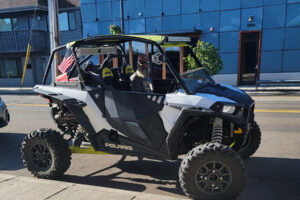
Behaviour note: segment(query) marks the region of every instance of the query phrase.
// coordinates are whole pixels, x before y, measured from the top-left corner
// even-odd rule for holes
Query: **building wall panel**
[[[235,9],[240,9],[241,7],[241,0],[220,0],[220,10]]]
[[[82,22],[85,23],[95,22],[96,18],[96,8],[95,4],[82,4],[81,7],[82,18]]]
[[[261,7],[263,4],[263,0],[242,0],[242,8],[258,7]]]
[[[263,27],[266,28],[275,28],[284,27],[285,22],[286,10],[286,6],[284,5],[280,5],[278,6],[274,6],[264,7],[263,22]]]
[[[128,14],[124,16],[129,16],[130,19],[135,18],[140,18],[144,16],[144,0],[126,0],[128,1],[124,1],[124,10],[125,8],[125,3],[126,5],[126,14]]]
[[[156,17],[152,18],[146,18],[146,32],[148,33],[152,33],[161,32],[162,30],[162,17]]]
[[[221,53],[238,52],[239,50],[239,32],[223,32],[225,33],[220,33],[220,51]]]
[[[202,12],[204,13],[200,13],[200,30],[204,33],[210,32],[210,28],[213,27],[215,32],[219,32],[219,12]]]
[[[112,21],[99,21],[97,24],[98,34],[96,35],[106,35],[110,34],[109,26],[112,24],[115,24],[114,22]],[[120,25],[118,24],[116,24],[116,25]]]
[[[286,4],[286,1],[288,0],[264,0],[264,4],[265,6],[272,5]]]
[[[294,49],[299,49],[300,51],[300,27],[295,27],[293,28],[286,28],[285,42],[284,46],[285,50]]]
[[[180,5],[180,0],[163,0],[163,11],[164,15],[179,15],[180,13],[180,9],[181,11],[180,7],[181,3]]]
[[[300,0],[287,0],[287,3],[296,3],[300,2]]]
[[[192,30],[192,31],[196,29],[199,29],[200,27],[200,23],[199,18],[200,20],[199,14],[189,14],[187,15],[181,15],[181,29],[184,30]]]
[[[97,19],[98,17],[99,21],[103,21],[112,20],[112,9],[111,5],[113,5],[109,2],[105,2],[103,3],[97,3]]]
[[[181,3],[181,14],[196,13],[200,12],[199,11],[200,5],[200,1],[198,0],[182,0]]]
[[[300,50],[294,50],[292,51],[284,51],[283,62],[283,72],[299,72],[300,70]]]
[[[288,4],[287,7],[287,14],[286,25],[287,27],[296,26],[300,26],[300,4]]]
[[[180,15],[175,15],[177,16],[164,16],[163,19],[163,31],[179,31],[180,29]]]
[[[238,53],[232,53],[228,54],[220,54],[222,60],[224,65],[223,68],[223,69],[220,74],[234,74],[238,72],[237,69],[238,71]]]
[[[220,31],[238,31],[240,28],[240,10],[231,10],[229,11],[222,11],[220,15]]]
[[[241,29],[244,30],[258,30],[262,28],[262,12],[263,10],[261,6],[260,8],[242,9]],[[249,26],[249,19],[251,15],[253,18],[253,22],[251,23],[255,25],[253,26]]]
[[[281,72],[282,70],[282,56],[283,52],[281,51],[272,51],[270,52],[262,52],[261,55],[261,62],[260,73],[272,73]]]
[[[162,0],[145,0],[145,17],[157,17],[161,16],[162,12]]]
[[[120,2],[112,2],[112,19],[115,20],[120,20]],[[125,18],[125,15],[124,16]]]
[[[201,34],[200,39],[201,41],[208,42],[212,44],[217,48],[219,48],[219,33],[203,33],[205,34]]]
[[[144,33],[145,31],[145,20],[144,18],[142,19],[130,19],[129,22],[129,33],[131,34],[140,33]]]
[[[220,6],[220,1],[218,0],[201,0],[201,4],[200,9],[203,11],[214,11],[219,10]]]
[[[264,30],[262,33],[262,50],[283,50],[283,45],[284,33],[284,29],[272,29],[268,30]]]
[[[100,34],[100,32],[98,32],[97,26],[97,22],[85,22],[87,23],[83,23],[83,37],[85,38],[90,36],[94,36],[98,34]]]

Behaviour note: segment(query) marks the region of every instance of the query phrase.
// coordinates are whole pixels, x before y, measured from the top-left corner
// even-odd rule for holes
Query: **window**
[[[0,20],[0,32],[11,31],[12,31],[11,20],[10,18],[3,18],[1,19]]]
[[[22,69],[21,62],[20,58],[1,58],[0,61],[0,78],[17,78],[21,77],[22,73]]]
[[[76,29],[75,12],[64,12],[59,14],[59,30],[62,31],[76,30]]]

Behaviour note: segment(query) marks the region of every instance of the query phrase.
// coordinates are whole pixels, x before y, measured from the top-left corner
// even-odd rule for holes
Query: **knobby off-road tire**
[[[192,149],[183,160],[179,169],[179,181],[182,189],[189,198],[205,200],[219,200],[234,199],[241,191],[243,187],[245,178],[245,170],[242,159],[236,151],[224,145],[216,143],[205,143],[207,144],[200,145]]]
[[[261,142],[261,131],[257,123],[254,121],[252,128],[249,132],[247,136],[245,144],[243,145],[239,151],[240,156],[244,159],[246,159],[248,158],[256,152],[259,147],[259,146]]]
[[[33,175],[40,178],[55,179],[60,178],[66,171],[69,167],[71,163],[71,152],[68,143],[59,132],[51,129],[40,129],[35,131],[30,132],[24,139],[22,143],[21,151],[24,164]]]

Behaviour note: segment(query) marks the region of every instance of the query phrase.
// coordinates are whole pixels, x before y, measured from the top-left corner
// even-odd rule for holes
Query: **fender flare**
[[[169,155],[172,160],[177,159],[179,152],[179,138],[183,135],[185,131],[194,121],[199,119],[199,117],[212,117],[217,115],[214,111],[208,110],[204,111],[192,109],[183,109],[181,113],[170,133],[167,137],[166,142]]]

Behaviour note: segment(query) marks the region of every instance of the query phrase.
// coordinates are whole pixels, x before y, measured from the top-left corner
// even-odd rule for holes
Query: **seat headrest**
[[[132,66],[130,65],[128,65],[126,66],[124,71],[125,75],[132,74],[134,73],[134,70]]]
[[[102,77],[103,79],[109,77],[113,77],[113,73],[112,72],[109,68],[105,67],[102,69]]]

